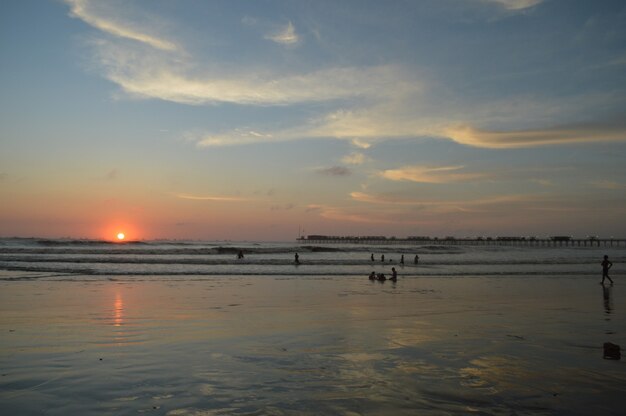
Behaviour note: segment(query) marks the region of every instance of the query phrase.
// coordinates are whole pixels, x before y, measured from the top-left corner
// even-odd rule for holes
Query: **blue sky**
[[[293,239],[303,227],[308,234],[406,235],[626,235],[626,4],[618,1],[500,0],[374,1],[149,1],[4,1],[0,5],[0,198],[0,228],[2,235],[104,237],[114,228],[125,228],[134,238]]]

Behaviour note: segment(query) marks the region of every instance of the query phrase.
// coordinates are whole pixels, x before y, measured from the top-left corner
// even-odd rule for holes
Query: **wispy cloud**
[[[257,70],[234,70],[226,68],[203,71],[191,70],[192,62],[181,63],[178,57],[137,51],[127,47],[100,40],[96,45],[99,64],[105,69],[106,77],[132,96],[142,98],[159,99],[183,104],[196,105],[220,103],[228,103],[266,106],[354,99],[366,99],[375,100],[392,93],[387,86],[398,76],[398,69],[391,66],[383,66],[367,68],[348,67],[323,69],[307,73],[290,74],[277,72]]]
[[[157,99],[192,105],[220,103],[231,103],[247,105],[276,105],[356,99],[362,100],[377,100],[394,94],[401,86],[398,81],[406,78],[398,66],[384,65],[369,67],[330,67],[304,72],[286,72],[276,69],[248,67],[206,66],[172,42],[138,29],[136,22],[125,23],[120,11],[102,6],[106,2],[91,2],[87,0],[65,0],[71,6],[71,15],[108,34],[121,38],[133,40],[153,48],[140,48],[127,42],[116,42],[102,37],[91,43],[95,50],[96,63],[104,70],[106,78],[120,86],[123,91],[134,97]],[[289,23],[286,27],[270,38],[274,41],[285,44],[292,44],[298,40],[293,24]]]
[[[379,141],[397,138],[444,138],[466,145],[487,148],[508,148],[604,141],[626,141],[626,125],[606,124],[602,123],[556,127],[544,127],[548,120],[566,119],[597,103],[622,102],[619,93],[613,98],[604,95],[596,97],[581,96],[555,101],[521,97],[502,97],[495,102],[469,103],[447,88],[441,81],[397,64],[364,67],[360,66],[324,67],[305,72],[292,69],[246,66],[231,67],[205,63],[165,37],[124,16],[122,9],[115,9],[106,2],[83,0],[65,0],[70,7],[72,16],[117,39],[103,36],[90,44],[95,48],[96,65],[107,79],[118,85],[124,93],[136,98],[155,99],[190,105],[208,105],[224,103],[259,106],[282,106],[311,103],[325,103],[322,112],[292,126],[270,131],[254,126],[229,130],[187,133],[186,137],[202,146],[242,145],[252,143],[297,140],[308,138],[332,138],[349,140],[355,147],[365,149]],[[285,45],[298,43],[299,38],[293,23],[289,22],[267,38]],[[490,2],[508,10],[524,10],[540,4],[541,0],[479,0]],[[348,164],[364,163],[360,155],[342,162]],[[246,25],[259,24],[255,18],[243,18]],[[491,126],[512,126],[509,130],[495,129]]]
[[[543,0],[481,0],[487,3],[492,3],[502,7],[508,10],[520,10],[532,7],[537,5],[543,2]]]
[[[350,197],[354,200],[361,202],[371,203],[378,204],[386,204],[409,205],[419,205],[425,202],[412,199],[400,198],[396,196],[384,195],[377,195],[368,193],[360,192],[350,192]]]
[[[333,176],[347,176],[351,174],[351,172],[348,168],[341,166],[333,166],[331,167],[321,168],[317,169],[317,173],[324,175]]]
[[[546,179],[532,179],[532,182],[534,182],[542,186],[546,187],[550,187],[555,186],[555,185],[554,181]]]
[[[601,189],[614,190],[620,190],[626,188],[626,184],[620,183],[615,181],[607,180],[601,180],[597,181],[591,181],[588,183],[594,187]]]
[[[288,204],[278,205],[273,205],[269,207],[270,211],[271,211],[291,210],[295,208],[295,205],[291,203],[286,203]]]
[[[440,200],[407,198],[386,194],[375,194],[360,192],[353,192],[349,194],[353,200],[370,203],[377,204],[404,205],[431,206],[457,206],[464,205],[468,206],[491,205],[515,203],[524,202],[537,201],[539,196],[535,195],[521,194],[499,195],[475,199],[461,200]]]
[[[518,194],[498,195],[466,200],[444,199],[409,198],[390,194],[376,194],[360,192],[353,192],[349,195],[353,200],[369,204],[384,205],[387,211],[391,206],[401,210],[396,214],[404,213],[409,216],[418,213],[423,216],[436,214],[453,213],[466,213],[493,212],[511,209],[521,210],[530,209],[540,209],[549,206],[554,207],[553,201],[547,201],[544,195]]]
[[[137,22],[124,22],[110,14],[105,15],[100,7],[105,3],[103,2],[94,2],[87,0],[65,0],[70,7],[70,16],[83,20],[86,23],[102,31],[115,36],[132,40],[149,45],[160,50],[173,51],[177,49],[176,44],[163,38],[146,33],[142,30],[137,29]]]
[[[607,123],[603,124],[595,123],[574,125],[544,129],[509,131],[493,131],[477,129],[470,126],[462,126],[447,128],[443,133],[443,137],[448,137],[459,143],[477,147],[492,148],[516,148],[546,145],[591,142],[626,141],[626,123]]]
[[[262,133],[257,131],[246,129],[236,129],[229,132],[218,134],[212,134],[193,132],[188,132],[183,135],[183,139],[186,140],[195,142],[202,147],[217,146],[240,145],[262,142],[268,142],[285,140],[285,138],[281,136],[277,136],[267,133]]]
[[[265,38],[274,42],[284,45],[293,45],[298,43],[300,39],[291,21],[286,26],[275,32],[265,35]]]
[[[342,162],[346,164],[357,165],[364,164],[367,159],[366,155],[362,153],[358,152],[354,152],[350,154],[345,156],[341,159]]]
[[[486,178],[488,175],[481,173],[463,172],[465,166],[451,166],[435,167],[415,165],[413,166],[407,166],[397,169],[384,170],[379,174],[384,178],[395,181],[407,181],[425,183],[442,183],[459,182],[482,179]]]
[[[331,220],[343,222],[351,222],[373,224],[389,224],[401,222],[385,213],[359,212],[358,210],[342,207],[336,207],[325,205],[316,205],[307,206],[307,212],[315,212],[321,217]]]
[[[298,140],[305,138],[333,138],[347,140],[355,147],[365,149],[378,142],[396,138],[428,138],[449,139],[459,144],[476,147],[497,149],[535,147],[550,145],[565,145],[579,143],[589,143],[626,141],[626,122],[611,120],[582,124],[574,124],[534,129],[500,131],[477,128],[468,124],[455,124],[448,121],[455,118],[457,112],[448,110],[447,121],[438,116],[429,117],[428,113],[434,109],[426,109],[421,117],[414,117],[404,113],[407,102],[385,106],[375,105],[356,110],[338,110],[304,123],[297,127],[263,132],[256,135],[239,129],[228,132],[213,134],[209,133],[197,134],[193,140],[204,146],[213,146],[278,141]],[[476,109],[476,105],[467,109],[467,117],[489,124],[494,115],[489,108]],[[514,125],[522,122],[518,113],[512,111],[510,115],[496,121]],[[354,158],[346,157],[344,163],[363,161],[359,153]],[[543,106],[535,104],[534,108]]]
[[[204,195],[194,195],[188,194],[180,193],[175,195],[176,197],[182,199],[202,201],[225,202],[237,202],[248,201],[251,199],[241,197],[231,196]]]

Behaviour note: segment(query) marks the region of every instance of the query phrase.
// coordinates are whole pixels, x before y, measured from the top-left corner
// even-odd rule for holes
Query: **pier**
[[[401,238],[377,236],[365,236],[361,237],[347,236],[332,236],[310,235],[297,238],[298,243],[319,244],[353,244],[376,245],[446,245],[505,246],[552,247],[626,247],[626,238],[577,238],[557,236],[548,238],[524,237],[488,237],[466,238],[446,237],[442,238],[434,237],[413,237]]]

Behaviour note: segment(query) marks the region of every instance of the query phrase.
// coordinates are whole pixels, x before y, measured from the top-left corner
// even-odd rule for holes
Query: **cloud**
[[[269,207],[270,211],[290,210],[291,210],[296,207],[295,206],[295,205],[291,203],[286,203],[288,204],[280,205],[273,205]]]
[[[601,123],[582,124],[551,128],[532,130],[504,131],[492,131],[479,129],[469,126],[449,127],[443,132],[443,136],[462,144],[478,147],[489,148],[514,148],[561,144],[609,141],[626,141],[626,123]]]
[[[618,190],[626,188],[626,185],[618,182],[607,180],[601,180],[597,181],[591,181],[588,183],[594,187],[601,189],[614,190]]]
[[[285,45],[293,45],[298,43],[300,39],[291,21],[286,26],[278,31],[264,36],[266,40],[267,39],[280,44]]]
[[[322,69],[306,73],[281,73],[277,71],[250,69],[215,68],[202,70],[192,69],[194,62],[188,62],[177,57],[133,49],[126,45],[122,46],[103,40],[94,43],[98,64],[104,69],[106,78],[121,87],[124,92],[139,98],[158,99],[182,104],[195,105],[222,103],[231,103],[243,105],[275,106],[292,104],[356,99],[375,100],[392,93],[387,86],[399,76],[398,69],[391,66],[382,66],[366,68],[351,67]]]
[[[365,149],[378,142],[396,138],[427,138],[448,139],[460,144],[474,147],[498,149],[534,147],[550,145],[566,145],[576,143],[590,143],[620,141],[626,141],[626,123],[618,117],[614,119],[544,128],[517,130],[491,130],[477,128],[469,124],[457,124],[451,123],[460,112],[452,109],[442,113],[447,120],[437,117],[428,117],[428,110],[424,110],[422,118],[403,113],[408,105],[394,104],[388,105],[375,105],[355,110],[337,110],[315,119],[311,119],[293,128],[252,133],[248,130],[237,129],[219,134],[197,133],[189,138],[202,146],[214,146],[296,140],[307,138],[331,138],[347,140],[355,147]],[[465,118],[477,120],[485,124],[503,124],[516,125],[524,122],[521,118],[528,114],[513,111],[499,119],[494,108],[502,105],[494,104],[483,106],[475,105],[467,109]],[[348,157],[342,161],[348,164],[352,161],[360,161],[361,155],[352,159]],[[543,105],[536,103],[533,108],[543,108]]]
[[[205,134],[192,132],[188,132],[183,135],[183,139],[195,142],[202,147],[216,146],[239,145],[250,144],[260,142],[268,142],[284,140],[284,138],[270,134],[261,133],[257,131],[246,129],[236,129],[232,131],[220,134]]]
[[[65,0],[71,7],[71,14],[103,32],[119,38],[134,40],[135,44],[102,37],[89,43],[95,50],[95,64],[104,71],[104,76],[131,96],[138,98],[159,99],[172,102],[193,105],[224,103],[269,106],[342,100],[377,101],[407,87],[400,82],[407,76],[399,66],[385,65],[366,67],[347,66],[323,68],[307,72],[285,71],[279,68],[274,70],[252,66],[207,65],[172,42],[138,29],[138,22],[125,22],[118,9],[107,8],[108,3],[83,0]],[[293,24],[289,24],[271,39],[286,44],[293,44],[297,38]],[[151,48],[139,47],[148,44]]]
[[[324,205],[311,205],[307,208],[307,212],[316,212],[320,217],[335,221],[346,222],[368,223],[371,224],[389,224],[401,222],[384,213],[361,212],[340,207],[335,207]]]
[[[351,172],[348,168],[340,166],[332,166],[334,167],[322,168],[321,168],[316,171],[320,174],[332,176],[346,176],[351,174]]]
[[[423,213],[477,212],[499,208],[499,209],[511,207],[532,209],[538,206],[545,206],[549,202],[544,195],[520,194],[499,195],[467,200],[425,199],[406,198],[394,195],[384,194],[373,194],[361,192],[351,192],[350,197],[355,201],[372,204],[401,207],[411,207],[418,210]]]
[[[111,35],[136,41],[161,50],[169,51],[173,51],[178,48],[173,42],[148,34],[136,29],[137,22],[128,23],[122,22],[111,16],[102,16],[106,12],[98,7],[104,2],[92,2],[88,0],[64,0],[70,7],[70,16],[77,18],[98,29]]]
[[[286,128],[267,131],[255,126],[214,131],[185,133],[186,137],[201,146],[243,145],[252,143],[285,141],[312,138],[332,138],[349,140],[354,147],[365,149],[380,141],[398,138],[444,138],[466,145],[487,148],[511,148],[602,141],[626,141],[626,126],[602,123],[545,128],[547,121],[571,118],[587,109],[622,103],[620,94],[581,94],[567,98],[505,97],[485,103],[467,102],[434,75],[427,77],[419,71],[409,70],[398,63],[366,67],[352,66],[318,68],[303,72],[291,69],[260,67],[256,64],[232,66],[216,64],[210,57],[198,58],[184,51],[182,47],[155,33],[160,25],[148,25],[123,16],[124,8],[113,8],[110,3],[85,0],[66,0],[73,16],[114,38],[103,36],[90,43],[95,52],[95,65],[128,96],[143,99],[155,99],[189,105],[212,105],[224,103],[251,106],[286,106],[298,104],[324,103],[322,113]],[[296,44],[298,37],[294,24],[290,23],[272,33],[269,39],[284,44]],[[522,10],[540,4],[540,0],[485,0],[509,10]],[[244,18],[242,22],[249,25],[260,24],[253,18]],[[360,155],[351,160],[345,158],[345,164],[358,164]]]
[[[552,193],[496,195],[465,200],[453,199],[424,199],[410,198],[389,194],[371,194],[360,192],[352,192],[353,200],[374,206],[349,206],[310,205],[307,210],[329,220],[370,224],[384,224],[405,226],[416,225],[424,226],[428,225],[438,228],[450,226],[450,221],[466,221],[476,226],[496,223],[505,226],[513,224],[521,218],[521,213],[529,214],[520,220],[537,219],[537,212],[558,216],[564,213],[585,213],[590,209],[577,195],[556,195]],[[623,208],[623,200],[606,201],[605,208],[610,212]],[[378,205],[385,205],[381,209]]]
[[[175,194],[176,197],[182,199],[203,201],[224,202],[236,202],[249,201],[249,199],[240,197],[207,195],[196,195],[186,194],[180,193],[182,194]]]
[[[555,186],[555,184],[553,181],[546,179],[533,179],[532,181],[542,186],[547,187]]]
[[[464,169],[464,166],[454,166],[434,167],[415,165],[413,166],[408,166],[397,169],[387,170],[380,172],[380,176],[393,181],[407,181],[423,183],[444,183],[468,181],[472,180],[483,179],[488,176],[483,173],[460,172]]]
[[[375,195],[362,192],[351,192],[350,197],[354,200],[361,202],[364,202],[378,204],[388,204],[411,205],[418,205],[424,202],[410,199],[405,199],[392,196],[384,195]]]
[[[504,8],[508,10],[520,10],[532,7],[537,5],[543,2],[543,0],[481,0],[484,2],[495,4]]]
[[[117,179],[119,173],[117,169],[113,169],[106,173],[106,174],[104,177],[105,180],[112,181]]]
[[[354,152],[350,154],[345,156],[341,159],[342,162],[346,164],[358,165],[362,164],[367,160],[366,156],[362,153],[358,152]]]

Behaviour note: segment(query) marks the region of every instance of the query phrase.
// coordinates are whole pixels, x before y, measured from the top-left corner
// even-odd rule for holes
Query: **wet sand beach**
[[[626,373],[623,360],[603,360],[603,342],[626,345],[626,304],[622,286],[602,287],[595,277],[558,278],[524,277],[402,278],[395,284],[368,281],[367,277],[323,277],[229,276],[190,281],[175,277],[155,280],[121,279],[114,281],[0,281],[0,413],[22,415],[112,414],[199,415],[254,414],[292,415],[461,414],[622,414],[626,399]]]

